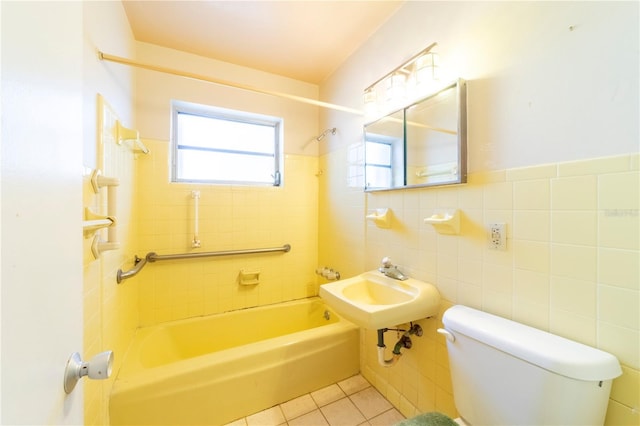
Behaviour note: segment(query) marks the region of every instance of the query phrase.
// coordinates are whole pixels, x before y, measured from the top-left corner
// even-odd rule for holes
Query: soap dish
[[[378,208],[373,210],[373,212],[367,215],[365,219],[373,221],[376,226],[380,228],[390,228],[391,224],[390,209],[388,208]]]
[[[239,285],[255,285],[259,284],[259,279],[260,271],[255,270],[251,270],[241,269],[239,275]]]
[[[436,212],[431,216],[424,219],[424,222],[430,224],[434,227],[436,231],[442,234],[453,235],[459,234],[460,228],[460,216],[459,211],[456,209],[451,211],[445,212]]]

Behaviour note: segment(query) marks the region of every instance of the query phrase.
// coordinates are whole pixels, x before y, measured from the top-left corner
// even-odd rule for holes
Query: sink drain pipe
[[[378,361],[381,366],[386,367],[391,367],[397,363],[402,355],[401,350],[402,347],[409,349],[412,347],[412,342],[409,336],[413,334],[422,337],[423,331],[420,325],[412,323],[409,330],[383,328],[377,330],[378,334]],[[387,331],[393,331],[404,332],[396,343],[392,352],[393,356],[389,359],[385,359],[385,351],[386,347],[384,343],[384,333]]]

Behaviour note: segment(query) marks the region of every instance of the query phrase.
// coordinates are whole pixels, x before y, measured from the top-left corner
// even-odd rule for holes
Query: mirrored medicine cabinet
[[[467,153],[466,80],[459,79],[442,89],[400,110],[394,112],[365,125],[365,191],[375,191],[465,183],[467,175]]]

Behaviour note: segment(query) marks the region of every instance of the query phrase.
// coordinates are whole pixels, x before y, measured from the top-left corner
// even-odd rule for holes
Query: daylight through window
[[[366,188],[387,188],[391,187],[392,179],[392,141],[382,136],[367,135],[365,153],[365,166]]]
[[[193,104],[182,102],[174,102],[172,106],[172,182],[196,182],[226,184],[269,185],[279,186],[281,182],[280,152],[281,148],[282,120],[279,118]]]

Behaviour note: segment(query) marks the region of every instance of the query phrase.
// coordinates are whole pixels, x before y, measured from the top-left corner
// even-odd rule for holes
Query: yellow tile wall
[[[332,233],[330,238],[322,239],[321,257],[338,264],[357,263],[364,270],[376,268],[382,256],[389,256],[410,275],[434,283],[444,298],[443,309],[450,304],[460,303],[512,319],[604,350],[616,355],[623,366],[624,375],[614,381],[607,423],[613,425],[638,424],[640,351],[640,245],[639,158],[637,154],[470,174],[468,184],[445,187],[358,194],[342,182],[332,179],[341,173],[330,167],[340,168],[339,153],[331,152],[321,161],[328,166],[326,186],[337,193],[326,198],[342,201],[328,204],[331,215],[348,217],[365,227],[361,241],[364,258],[340,251],[339,246],[359,237],[359,232]],[[414,348],[406,352],[399,364],[391,369],[377,367],[376,336],[374,332],[362,332],[361,365],[364,375],[406,415],[435,409],[455,416],[443,338],[435,333],[440,318],[420,321],[427,331],[423,337],[414,339]],[[461,234],[456,236],[442,235],[421,220],[440,209],[459,208],[462,214]],[[487,223],[504,222],[507,226],[507,251],[496,251],[488,248]],[[363,219],[367,209],[392,208],[392,229],[380,229]],[[361,196],[365,204],[358,213],[342,206],[360,203]],[[333,257],[333,251],[340,252],[344,259]],[[328,220],[320,216],[320,228]]]
[[[135,186],[134,175],[136,156],[127,143],[117,145],[113,132],[117,115],[103,98],[98,98],[98,111],[102,116],[100,122],[104,124],[98,131],[98,160],[99,168],[104,176],[116,177],[121,181],[116,190],[117,194],[117,212],[116,219],[118,239],[121,247],[116,250],[103,252],[97,260],[90,251],[94,236],[87,236],[84,240],[83,262],[84,268],[83,282],[84,338],[83,357],[89,359],[97,353],[107,350],[114,350],[114,363],[112,377],[107,380],[87,380],[83,382],[85,402],[85,425],[101,425],[108,424],[108,401],[112,385],[135,328],[138,324],[137,302],[138,292],[134,286],[119,286],[116,281],[116,271],[135,247],[136,237],[132,224],[135,212],[133,199]],[[85,169],[83,177],[83,205],[90,208],[93,213],[107,215],[107,187],[101,188],[97,195],[93,190],[90,180],[93,169]],[[107,241],[107,230],[103,229],[97,233],[102,241]]]
[[[151,251],[161,254],[184,253],[274,247],[290,244],[292,249],[287,253],[221,257],[193,260],[164,261],[148,264],[139,275],[127,281],[127,285],[136,286],[140,292],[139,302],[140,324],[146,325],[189,317],[216,313],[317,295],[317,277],[314,272],[318,266],[318,157],[286,155],[284,162],[284,185],[280,187],[250,187],[173,183],[169,182],[168,141],[144,140],[151,153],[138,161],[137,176],[138,183],[136,197],[139,212],[136,228],[139,238],[137,253],[141,258]],[[199,237],[202,246],[198,249],[191,248],[194,226],[194,202],[191,196],[193,190],[200,190]],[[260,283],[255,286],[240,286],[238,280],[240,269],[260,270]]]

